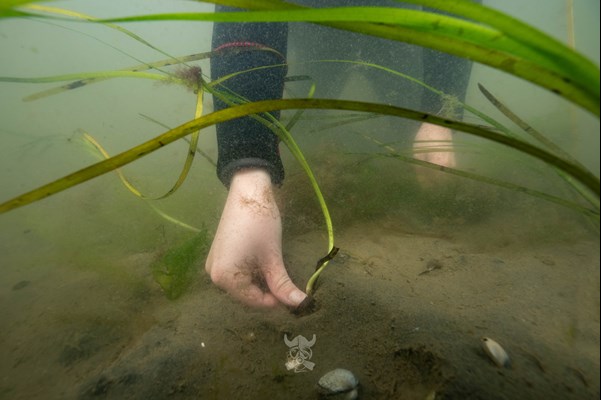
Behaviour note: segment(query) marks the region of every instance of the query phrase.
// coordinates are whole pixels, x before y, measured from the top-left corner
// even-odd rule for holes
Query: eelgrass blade
[[[199,147],[197,145],[196,152],[201,156],[214,167],[217,167],[217,163],[205,152]],[[164,129],[169,130],[173,128],[145,114],[138,114],[145,119],[158,125],[163,127]],[[183,139],[189,144],[191,144],[191,143],[190,139],[184,137]]]
[[[118,173],[123,183],[134,195],[147,200],[158,200],[166,198],[176,192],[186,179],[192,165],[198,144],[199,136],[199,131],[192,133],[184,165],[177,180],[172,187],[172,188],[162,195],[154,197],[144,195],[133,186],[118,169]],[[202,87],[198,84],[197,93],[197,101],[195,113],[195,118],[199,118],[202,116],[203,108],[203,95],[204,91]],[[101,147],[99,143],[92,138],[89,134],[85,134],[84,136],[86,140],[90,141],[101,153],[105,158],[109,158],[109,157],[105,150]]]
[[[82,131],[82,136],[85,141],[93,146],[93,147],[102,158],[106,159],[110,159],[110,155],[108,153],[100,143],[91,135],[88,132]],[[119,178],[122,183],[130,192],[136,196],[142,198],[146,198],[127,178],[123,173],[119,167],[114,170],[116,172]]]
[[[590,172],[535,146],[475,125],[445,119],[432,115],[413,110],[382,104],[343,100],[323,99],[283,99],[281,100],[268,100],[238,105],[197,118],[117,155],[30,191],[0,204],[1,213],[38,201],[106,173],[136,160],[194,132],[212,125],[244,116],[278,110],[295,109],[333,109],[351,111],[359,111],[401,117],[443,126],[464,132],[502,144],[541,160],[567,173],[598,197],[600,193],[600,179]]]
[[[317,128],[307,131],[310,133],[321,132],[329,129],[333,129],[341,127],[347,125],[358,123],[370,120],[381,117],[380,115],[376,114],[368,114],[362,115],[345,116],[342,118],[338,117],[336,121],[325,123]]]
[[[38,92],[28,96],[23,99],[25,101],[31,101],[36,100],[66,91],[80,88],[91,84],[100,82],[108,79],[124,77],[132,77],[149,78],[145,75],[137,75],[136,73],[152,69],[161,70],[159,68],[181,64],[185,65],[190,62],[203,60],[212,57],[216,53],[211,51],[192,54],[185,56],[181,56],[176,59],[169,58],[153,62],[144,63],[128,67],[114,71],[98,72],[91,75],[84,73],[58,76],[54,77],[30,78],[4,77],[0,77],[0,81],[20,83],[48,83],[54,81],[76,80],[68,84]],[[189,82],[179,79],[176,74],[165,73],[169,76],[163,76],[163,78],[151,78],[183,84],[185,86],[190,86]],[[220,54],[232,51],[271,51],[271,49],[265,48],[238,48],[234,46],[225,50],[221,50]],[[162,76],[158,74],[153,74],[156,76]]]
[[[312,296],[316,289],[315,285],[319,277],[331,260],[335,257],[339,250],[339,248],[333,246],[327,255],[319,260],[318,260],[315,271],[310,277],[307,283],[305,291],[308,296]]]
[[[524,121],[513,112],[504,104],[498,99],[479,82],[477,85],[482,94],[504,115],[532,137],[548,148],[550,150],[554,152],[559,156],[574,163],[579,163],[570,154],[566,152],[553,142]]]
[[[199,130],[192,133],[191,136],[188,150],[184,165],[177,180],[171,189],[163,195],[156,199],[163,199],[173,194],[179,189],[187,177],[193,162],[198,144],[200,132]],[[202,78],[198,74],[197,96],[197,101],[195,113],[195,119],[201,118],[203,111],[203,97],[204,91],[202,86],[200,83]]]
[[[97,79],[124,78],[139,78],[168,81],[174,78],[154,73],[149,73],[134,71],[129,71],[111,70],[109,71],[102,71],[83,73],[68,74],[43,77],[33,77],[29,78],[19,77],[0,77],[0,82],[25,83],[32,83],[37,84],[76,80]]]
[[[269,22],[302,21],[313,22],[351,31],[424,46],[480,62],[530,81],[572,101],[598,116],[600,112],[599,77],[599,69],[592,64],[582,65],[580,69],[574,70],[570,61],[565,61],[561,52],[550,55],[540,49],[531,47],[528,41],[520,42],[496,29],[461,19],[420,11],[380,7],[344,7],[329,9],[304,9],[297,6],[286,4],[287,10],[216,13],[181,13],[150,15],[107,19],[103,22],[125,22],[159,20],[187,20],[229,22]],[[574,74],[582,70],[586,71],[575,78]],[[484,24],[488,21],[477,21]]]
[[[598,203],[594,209],[589,208],[573,202],[547,193],[509,182],[485,176],[471,172],[445,166],[418,159],[398,152],[392,147],[381,142],[376,139],[366,135],[362,135],[367,139],[379,145],[387,150],[387,153],[378,153],[377,156],[382,157],[386,157],[398,159],[408,163],[435,170],[486,184],[503,188],[522,193],[556,204],[566,207],[590,217],[595,218],[598,222],[600,215]],[[423,152],[440,152],[440,149],[436,148],[426,149],[422,148]]]
[[[443,11],[496,29],[503,35],[509,37],[533,50],[552,64],[559,64],[561,70],[576,82],[580,82],[583,88],[589,87],[599,98],[599,67],[590,60],[570,47],[539,30],[509,15],[469,0],[456,0],[452,1],[444,0],[396,0],[400,3],[411,3]],[[207,2],[251,10],[289,10],[302,9],[302,7],[275,0],[208,0]],[[348,24],[337,28],[356,31]]]
[[[469,19],[481,22],[497,29],[505,35],[533,49],[550,60],[561,65],[559,71],[569,71],[573,80],[584,86],[592,84],[597,86],[590,88],[599,92],[599,68],[593,62],[563,43],[535,28],[509,15],[469,0],[396,0],[400,2],[417,4],[451,13]]]
[[[146,202],[157,214],[168,221],[185,229],[195,232],[200,232],[200,229],[185,223],[167,214],[154,205],[150,202]],[[91,144],[95,152],[105,159],[111,158],[107,152],[93,136],[86,132],[82,132],[84,141]],[[123,185],[133,194],[143,199],[147,199],[125,176],[119,168],[114,170],[117,174]]]
[[[383,157],[390,157],[403,160],[403,161],[442,172],[495,186],[526,194],[556,204],[566,207],[590,217],[594,217],[598,220],[600,216],[599,209],[592,209],[573,202],[547,193],[509,182],[477,174],[467,171],[447,167],[395,153],[396,154],[379,154]]]
[[[71,74],[43,77],[34,77],[30,78],[18,77],[6,77],[0,76],[0,82],[23,83],[29,83],[33,84],[59,82],[70,81],[75,81],[68,84],[35,93],[24,98],[23,101],[31,101],[35,100],[85,86],[92,83],[115,78],[136,78],[147,79],[184,84],[186,83],[180,79],[160,74],[134,71],[110,70],[112,71],[103,71]]]
[[[188,61],[176,58],[150,43],[134,33],[120,26],[109,23],[104,23],[105,26],[118,31],[130,37],[136,41],[160,53],[169,57],[169,62],[158,62],[153,65],[145,63],[141,65],[125,69],[120,71],[138,72],[153,68],[159,70],[162,66],[185,63]],[[110,78],[109,76],[80,78],[75,82],[28,96],[23,100],[31,101],[81,87]],[[51,14],[66,16],[89,21],[99,21],[95,17],[69,10],[45,5],[35,4],[27,4],[23,9],[38,11]],[[133,58],[131,55],[127,55]]]
[[[28,3],[32,3],[36,1],[42,1],[40,0],[2,0],[0,3],[0,18],[22,17],[30,15],[29,14],[16,9],[17,7],[22,6]]]
[[[170,60],[163,60],[152,63],[142,64],[114,71],[115,75],[110,75],[103,73],[98,73],[101,75],[84,77],[83,74],[77,74],[69,75],[69,79],[61,79],[56,81],[74,80],[74,82],[64,85],[35,93],[24,98],[23,101],[33,101],[53,95],[59,94],[66,91],[80,88],[109,79],[126,77],[143,78],[149,78],[145,75],[138,75],[143,71],[151,69],[158,69],[162,67],[177,64]],[[16,78],[0,77],[0,81],[15,82],[19,81],[13,79],[21,79],[20,82],[25,83],[42,83],[33,80],[37,78]],[[183,58],[182,63],[203,59],[208,57],[211,53],[201,53]],[[162,78],[151,78],[153,79],[178,82],[178,79],[172,75],[168,76],[152,73],[157,77],[162,76]],[[179,80],[185,86],[186,82]]]
[[[478,83],[478,88],[483,94],[497,109],[518,126],[535,139],[559,156],[584,169],[586,168],[578,161],[545,136],[523,120],[512,111],[485,88],[482,84]],[[566,181],[576,192],[598,210],[599,208],[599,199],[593,197],[586,191],[581,189],[578,184],[560,170],[556,170],[560,177]]]
[[[23,7],[23,9],[43,12],[53,14],[71,17],[92,22],[98,22],[110,28],[118,31],[130,37],[136,41],[164,55],[177,62],[179,62],[175,57],[167,53],[161,49],[153,45],[138,35],[116,24],[102,22],[100,19],[81,13],[70,10],[38,4],[30,4]]]
[[[444,101],[449,95],[427,84],[421,80],[409,75],[393,69],[377,64],[363,61],[345,60],[318,60],[314,61],[310,61],[307,63],[348,63],[382,71],[407,80],[422,87],[427,90],[439,96]],[[513,132],[511,130],[489,116],[475,108],[454,98],[454,102],[465,110],[471,113],[498,130],[508,135],[509,136],[518,137],[520,136]],[[368,116],[364,116],[364,118],[369,118]],[[445,114],[443,117],[447,117]]]

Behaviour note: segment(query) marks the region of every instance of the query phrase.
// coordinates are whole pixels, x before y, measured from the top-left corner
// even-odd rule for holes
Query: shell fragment
[[[349,370],[338,368],[327,373],[319,379],[318,386],[320,387],[322,395],[326,395],[329,397],[338,394],[346,394],[340,397],[346,400],[352,400],[358,398],[358,390],[357,390],[359,383],[356,377]]]
[[[482,348],[486,355],[490,358],[493,363],[499,367],[503,367],[508,368],[512,365],[509,357],[507,353],[499,343],[492,339],[487,337],[482,337],[481,342]]]

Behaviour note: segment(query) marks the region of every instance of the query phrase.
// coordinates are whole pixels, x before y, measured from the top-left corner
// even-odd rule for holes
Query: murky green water
[[[349,113],[306,111],[292,132],[315,172],[331,212],[340,253],[321,279],[316,298],[320,308],[311,316],[296,318],[283,309],[264,312],[246,309],[212,285],[204,271],[202,254],[194,261],[181,298],[169,300],[154,276],[157,264],[177,248],[184,252],[194,233],[165,218],[126,189],[113,172],[36,203],[0,215],[0,399],[128,398],[151,399],[242,398],[315,399],[318,377],[337,367],[352,369],[361,383],[360,399],[485,398],[490,399],[599,398],[599,252],[598,218],[539,196],[422,168],[390,156],[388,147],[407,155],[417,123],[384,117],[355,121]],[[31,102],[21,99],[57,84],[0,83],[0,183],[1,202],[98,161],[98,156],[82,139],[82,128],[114,155],[166,131],[144,115],[173,128],[193,118],[196,96],[182,88],[137,79],[115,79]],[[165,57],[120,33],[101,26],[61,21],[4,19],[0,21],[0,76],[33,77],[117,69]],[[474,65],[466,102],[516,129],[477,91],[480,82],[520,116],[599,176],[599,120],[535,86],[481,65]],[[327,239],[322,216],[307,179],[290,154],[282,150],[288,178],[278,194],[283,217],[285,261],[294,281],[303,286],[326,249]],[[524,187],[589,207],[550,167],[513,151],[455,132],[457,169]],[[575,45],[599,65],[598,2],[514,2],[486,2]],[[151,203],[173,219],[214,233],[226,195],[209,161],[199,156],[182,188],[171,197]],[[210,50],[210,24],[187,22],[130,23],[126,27],[171,55],[181,56]],[[157,196],[168,190],[177,178],[187,152],[187,144],[179,141],[122,169],[142,192]],[[63,1],[50,4],[101,17],[180,10],[212,10],[212,5],[173,2]],[[328,73],[346,76],[334,97],[378,102],[384,89],[373,85],[375,71],[341,63]],[[318,43],[297,43],[310,37],[305,28],[292,24],[290,35],[290,75],[320,74],[320,65],[305,65]],[[298,373],[285,369],[289,349],[283,339],[316,334],[311,370]],[[512,369],[499,369],[486,358],[478,343],[484,335],[501,343],[512,359]],[[417,94],[416,87],[393,78],[389,90],[406,92],[408,107]],[[202,133],[200,147],[216,159],[214,129]],[[306,97],[308,82],[288,83],[286,97]],[[402,60],[404,72],[419,74],[422,65]],[[205,97],[205,108],[212,109],[211,96]],[[466,122],[483,123],[466,114]],[[208,72],[208,61],[197,63]]]

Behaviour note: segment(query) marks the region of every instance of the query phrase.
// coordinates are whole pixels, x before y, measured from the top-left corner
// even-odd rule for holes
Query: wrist
[[[254,193],[264,193],[265,189],[272,190],[272,183],[270,174],[266,169],[250,167],[241,169],[235,172],[232,178],[230,186],[230,192],[241,192],[247,195],[251,195]]]
[[[276,163],[260,158],[254,158],[241,158],[224,164],[221,159],[218,161],[217,170],[217,175],[224,185],[229,188],[231,184],[234,175],[239,172],[249,170],[261,169],[269,173],[271,181],[274,185],[280,186],[283,180],[284,176],[283,166],[281,165],[281,161]]]

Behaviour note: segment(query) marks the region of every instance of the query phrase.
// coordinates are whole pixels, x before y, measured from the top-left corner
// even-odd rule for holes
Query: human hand
[[[207,258],[205,268],[215,284],[246,304],[259,307],[273,307],[280,302],[295,309],[307,296],[292,282],[285,269],[282,254],[282,229],[280,213],[274,198],[270,175],[264,170],[252,168],[236,172],[231,182],[230,189],[217,231]]]
[[[413,147],[414,157],[419,160],[425,161],[445,167],[454,168],[456,163],[452,140],[452,131],[448,128],[437,125],[427,123],[423,123],[420,127],[416,135]],[[417,168],[417,181],[424,187],[429,187],[432,183],[433,177],[429,170],[425,168]]]

